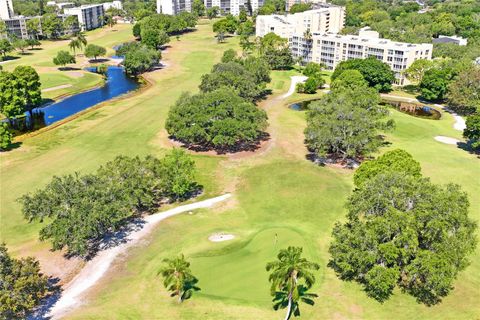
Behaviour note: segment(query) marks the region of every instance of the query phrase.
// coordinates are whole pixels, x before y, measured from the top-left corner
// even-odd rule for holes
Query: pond
[[[441,113],[433,107],[411,103],[407,103],[398,101],[384,100],[381,104],[394,108],[402,112],[416,117],[428,119],[437,120],[441,118]],[[303,111],[308,110],[308,106],[313,102],[320,100],[318,99],[314,99],[310,100],[306,100],[294,103],[289,105],[289,108],[296,111]]]
[[[122,67],[109,66],[107,73],[107,79],[104,85],[99,88],[77,94],[46,106],[33,109],[33,118],[32,120],[27,112],[27,121],[33,120],[33,126],[37,128],[41,126],[41,122],[47,126],[95,105],[109,100],[138,88],[140,84],[134,79],[127,77]],[[93,72],[95,68],[88,68],[89,71]]]
[[[289,108],[296,111],[304,111],[308,110],[308,106],[313,102],[318,101],[318,99],[313,99],[311,100],[306,100],[291,104],[290,106],[289,104]]]

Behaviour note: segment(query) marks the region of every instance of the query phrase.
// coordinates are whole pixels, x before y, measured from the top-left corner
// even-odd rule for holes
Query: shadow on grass
[[[20,57],[18,56],[13,56],[8,55],[0,57],[0,62],[4,62],[14,60],[20,59]]]
[[[199,152],[206,152],[213,151],[220,155],[231,153],[243,152],[247,151],[249,152],[253,152],[257,150],[261,147],[263,142],[270,140],[270,135],[266,132],[262,132],[256,140],[252,141],[248,141],[239,143],[233,146],[225,147],[216,147],[212,145],[204,145],[185,143],[183,141],[177,140],[173,136],[169,136],[169,139],[182,143],[181,147],[192,151]]]
[[[56,277],[50,277],[48,280],[49,293],[42,301],[40,305],[36,308],[28,315],[26,319],[31,320],[43,320],[52,319],[48,315],[51,311],[53,307],[60,298],[63,290],[60,285],[60,278]]]
[[[480,158],[480,149],[474,149],[471,144],[470,142],[458,142],[457,145],[458,148],[468,152],[469,153],[478,157],[476,158]]]
[[[63,66],[65,67],[59,67],[58,70],[61,71],[79,71],[83,69],[75,67]]]
[[[106,58],[99,58],[95,59],[91,59],[90,58],[89,63],[102,63],[110,61],[110,59]]]
[[[0,152],[6,152],[19,148],[22,144],[22,142],[13,142],[15,143],[11,143],[6,149],[0,149]]]

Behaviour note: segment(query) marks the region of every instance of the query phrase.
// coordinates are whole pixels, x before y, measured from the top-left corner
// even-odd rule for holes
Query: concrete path
[[[286,98],[290,96],[295,92],[296,86],[298,83],[302,83],[306,81],[309,78],[305,76],[291,76],[291,84],[289,90],[285,94],[280,97],[285,98]]]
[[[128,234],[122,243],[115,246],[109,246],[105,249],[100,251],[92,260],[88,261],[84,267],[76,277],[68,284],[64,287],[60,297],[50,302],[49,310],[46,316],[54,319],[58,319],[81,304],[81,295],[86,291],[97,283],[105,274],[118,256],[125,253],[127,249],[134,245],[151,233],[156,225],[163,220],[182,213],[202,208],[209,208],[216,204],[224,201],[231,197],[231,193],[191,204],[184,205],[162,212],[147,216],[143,219],[142,224],[134,231]],[[36,318],[43,318],[43,315]]]

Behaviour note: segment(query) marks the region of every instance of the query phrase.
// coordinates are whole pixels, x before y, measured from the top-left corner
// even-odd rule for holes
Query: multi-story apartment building
[[[119,10],[123,10],[123,6],[121,1],[115,0],[116,1],[108,2],[103,3],[104,10],[106,11],[111,8],[114,8]]]
[[[325,64],[328,69],[332,70],[342,61],[356,58],[365,59],[363,58],[373,57],[387,64],[394,71],[396,79],[395,83],[399,85],[404,85],[409,83],[404,76],[404,72],[416,59],[431,59],[432,55],[433,45],[425,43],[423,44],[415,44],[391,41],[392,40],[379,38],[379,33],[366,29],[360,31],[358,36],[354,35],[322,34],[313,34],[312,39],[307,39],[301,34],[292,35],[289,39],[289,44],[293,55],[298,58],[302,58],[306,63],[311,61]]]
[[[37,18],[39,22],[39,31],[37,36],[43,36],[41,25],[41,16],[31,17],[20,16],[16,16],[9,19],[4,20],[7,28],[7,33],[14,36],[18,38],[25,39],[31,38],[33,36],[28,32],[27,25],[27,21]],[[72,26],[70,30],[63,29],[58,32],[57,36],[62,36],[68,34],[72,34],[80,30],[78,22]],[[70,15],[60,14],[56,16],[63,21]]]
[[[0,0],[0,19],[5,20],[13,18],[14,14],[15,15],[13,12],[13,7],[12,0]]]
[[[90,30],[103,26],[104,22],[103,18],[105,17],[105,12],[103,4],[94,4],[90,5],[83,5],[79,7],[71,8],[64,9],[64,13],[67,15],[77,15],[80,26],[83,31]]]
[[[175,15],[179,13],[184,11],[189,12],[191,12],[192,8],[192,4],[193,0],[157,0],[157,13],[169,14],[170,15]]]
[[[17,16],[7,19],[3,19],[6,25],[7,32],[9,35],[13,35],[18,38],[25,39],[29,38],[29,36],[26,24],[28,20],[32,19],[31,17]]]
[[[263,0],[203,0],[206,8],[218,7],[225,14],[239,15],[240,11],[244,8],[247,12],[250,11],[254,11],[263,5]],[[183,11],[191,12],[193,0],[157,0],[157,13],[162,13],[166,14],[175,15]],[[249,9],[248,4],[251,4]]]
[[[321,4],[319,8],[314,10],[310,10],[299,13],[284,15],[261,15],[256,18],[256,36],[261,37],[268,33],[272,32],[284,38],[290,38],[295,34],[303,34],[307,32],[307,30],[311,33],[338,33],[344,27],[345,11],[345,7],[327,4]]]

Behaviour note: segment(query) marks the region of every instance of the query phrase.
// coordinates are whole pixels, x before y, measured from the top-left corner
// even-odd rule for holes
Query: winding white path
[[[231,197],[231,193],[191,204],[184,205],[162,212],[144,217],[144,225],[140,229],[135,231],[128,235],[126,242],[116,246],[108,248],[99,252],[92,260],[88,261],[84,267],[80,272],[69,284],[65,286],[60,298],[54,303],[48,315],[54,319],[61,318],[66,312],[70,311],[76,307],[81,303],[81,294],[94,285],[106,273],[113,262],[118,256],[126,252],[128,248],[136,244],[143,238],[150,233],[159,222],[165,219],[175,215],[197,209],[210,207]]]
[[[302,83],[306,81],[308,78],[305,76],[291,76],[291,82],[289,90],[285,94],[280,97],[285,98],[286,98],[290,96],[295,92],[296,86],[298,83]]]

